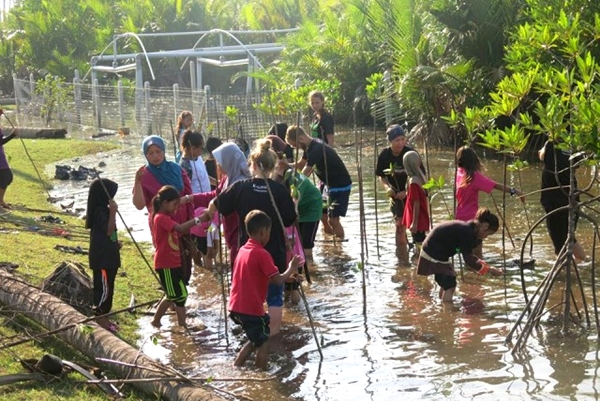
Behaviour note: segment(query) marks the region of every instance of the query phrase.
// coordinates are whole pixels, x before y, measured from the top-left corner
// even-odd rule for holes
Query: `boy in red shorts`
[[[241,325],[249,341],[239,351],[234,363],[235,366],[242,366],[254,350],[256,350],[256,366],[261,369],[266,369],[268,353],[268,341],[270,333],[269,324],[269,315],[265,312],[264,305],[269,284],[282,285],[303,265],[296,254],[290,262],[288,269],[281,275],[271,256],[264,246],[269,240],[271,228],[271,219],[263,211],[253,210],[245,218],[246,230],[250,239],[240,249],[234,263],[232,283],[229,304],[230,316],[234,322]]]

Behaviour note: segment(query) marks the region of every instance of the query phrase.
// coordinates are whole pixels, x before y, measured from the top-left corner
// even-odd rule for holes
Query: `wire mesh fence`
[[[80,83],[76,77],[72,83],[57,80],[51,85],[42,85],[30,76],[27,80],[13,76],[17,117],[22,121],[26,119],[33,121],[37,119],[47,126],[67,128],[70,133],[91,131],[95,133],[125,131],[142,136],[152,134],[171,136],[171,127],[176,125],[178,115],[185,110],[192,111],[196,126],[207,135],[216,136],[222,139],[240,137],[250,142],[256,138],[266,135],[269,128],[275,121],[275,117],[258,110],[255,106],[263,102],[263,93],[213,93],[208,86],[203,90],[193,90],[175,85],[171,88],[153,88],[147,83],[141,88],[123,85],[122,81],[106,85]]]

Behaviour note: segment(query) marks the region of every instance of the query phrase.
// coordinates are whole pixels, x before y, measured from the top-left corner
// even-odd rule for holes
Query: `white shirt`
[[[189,160],[192,171],[191,184],[193,193],[202,193],[211,191],[210,183],[208,174],[203,160],[200,155],[196,160]]]

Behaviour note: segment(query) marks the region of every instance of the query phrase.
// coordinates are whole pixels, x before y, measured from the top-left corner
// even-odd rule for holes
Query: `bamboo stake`
[[[375,209],[375,233],[376,243],[377,257],[380,258],[379,230],[378,211],[378,195],[377,186],[378,178],[375,173],[374,177],[373,186],[374,197]],[[374,145],[374,158],[373,163],[375,167],[377,165],[378,153],[378,145],[376,129],[376,121],[374,117],[373,127]]]
[[[362,279],[363,310],[363,316],[367,317],[367,300],[365,266],[365,226],[364,203],[362,181],[362,170],[361,161],[359,155],[358,135],[356,127],[356,118],[355,114],[356,106],[356,101],[353,109],[354,125],[355,155],[357,168],[359,194],[359,217],[360,237],[361,253],[360,251],[361,266],[360,270]]]

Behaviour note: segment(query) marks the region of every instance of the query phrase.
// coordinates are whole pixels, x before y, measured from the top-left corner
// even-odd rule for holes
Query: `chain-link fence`
[[[50,85],[41,85],[32,78],[20,79],[14,76],[14,91],[18,118],[33,120],[39,118],[42,123],[55,127],[67,127],[69,131],[116,132],[124,128],[135,134],[142,135],[154,134],[170,135],[172,125],[176,125],[177,117],[182,110],[192,111],[196,124],[204,133],[223,138],[241,137],[249,141],[266,134],[276,118],[257,110],[255,106],[262,102],[262,93],[226,94],[212,93],[208,87],[203,90],[193,90],[175,85],[171,88],[151,88],[148,83],[142,88],[124,86],[120,80],[114,85],[83,84],[74,79],[72,84],[56,80]]]

